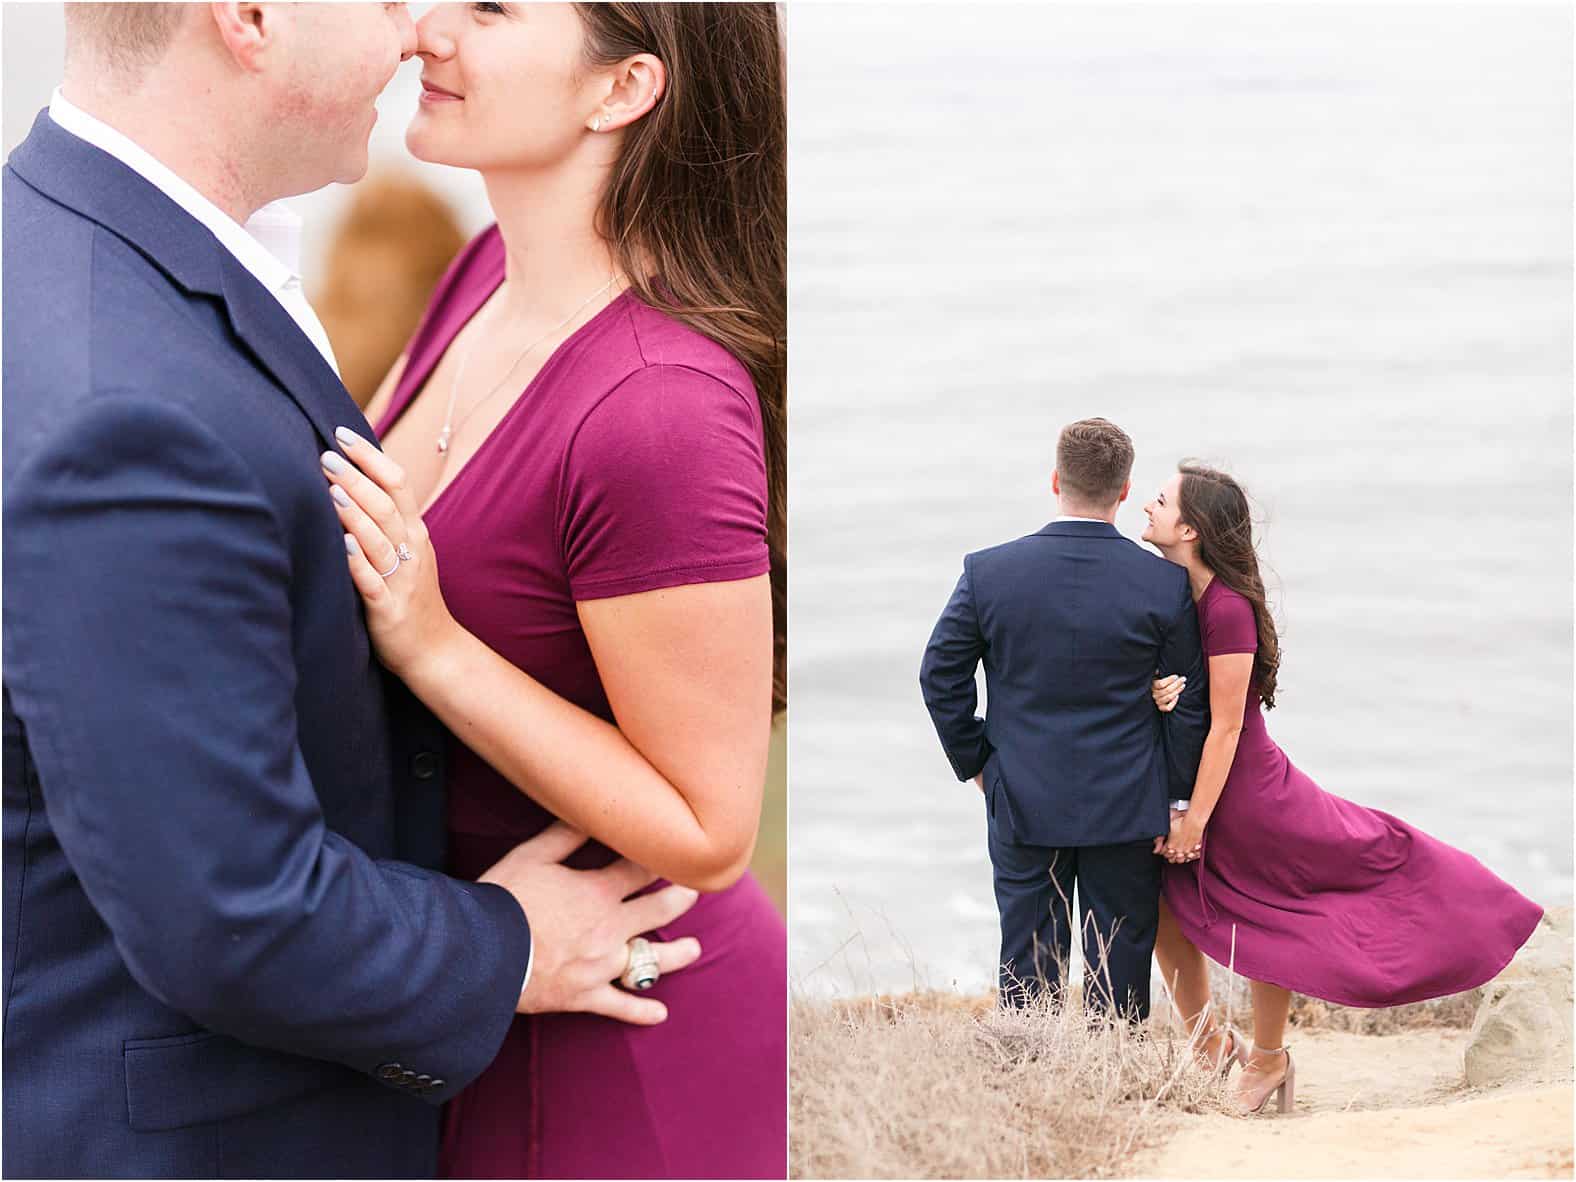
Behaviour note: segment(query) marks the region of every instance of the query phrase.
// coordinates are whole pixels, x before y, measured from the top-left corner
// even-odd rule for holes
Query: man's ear
[[[1131,491],[1131,482],[1129,479],[1124,485],[1117,503],[1120,504],[1126,501]]]
[[[1053,469],[1052,480],[1052,489],[1053,495],[1060,496],[1059,472]]]
[[[220,41],[233,60],[244,72],[260,71],[264,54],[277,40],[279,22],[283,19],[281,6],[263,3],[228,3],[211,3],[210,9]]]

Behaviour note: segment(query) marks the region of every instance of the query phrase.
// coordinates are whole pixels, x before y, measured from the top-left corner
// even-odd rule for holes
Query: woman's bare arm
[[[1198,843],[1223,791],[1237,748],[1243,723],[1254,661],[1254,653],[1219,654],[1208,658],[1208,679],[1211,717],[1188,810],[1183,816],[1176,848],[1167,854],[1189,854]]]
[[[690,585],[578,602],[578,612],[617,726],[550,691],[459,625],[444,603],[430,540],[400,466],[352,435],[340,438],[348,464],[330,452],[326,472],[347,496],[339,509],[342,524],[357,541],[347,554],[352,576],[366,605],[368,630],[380,656],[461,740],[514,784],[559,817],[658,874],[700,890],[719,890],[735,881],[747,865],[757,831],[770,733],[773,630],[768,576]],[[412,555],[389,580],[378,574],[395,561],[395,542],[407,544]]]
[[[400,670],[410,687],[468,747],[548,810],[627,857],[673,881],[702,890],[719,890],[735,881],[748,865],[758,826],[770,729],[772,640],[770,595],[766,576],[739,581],[688,586],[580,603],[581,619],[618,726],[612,726],[547,689],[456,625],[446,640],[433,645],[428,657]]]

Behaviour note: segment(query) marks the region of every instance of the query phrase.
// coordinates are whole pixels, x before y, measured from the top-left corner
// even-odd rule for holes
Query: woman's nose
[[[415,38],[414,53],[425,59],[446,60],[454,55],[455,40],[451,27],[454,10],[463,9],[465,4],[436,4],[414,24]]]

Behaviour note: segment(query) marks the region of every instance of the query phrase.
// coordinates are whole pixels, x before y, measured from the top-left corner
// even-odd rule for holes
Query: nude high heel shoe
[[[1228,1076],[1233,1063],[1239,1063],[1245,1066],[1248,1060],[1248,1054],[1243,1041],[1234,1027],[1226,1026],[1224,1030],[1228,1045],[1218,1062],[1212,1062],[1208,1055],[1199,1055],[1199,1048],[1194,1051],[1203,1066],[1217,1071],[1222,1078]],[[1220,1033],[1221,1028],[1214,1025],[1211,1017],[1211,1028],[1197,1039],[1200,1044]]]
[[[1240,1064],[1245,1066],[1248,1060],[1248,1053],[1242,1040],[1235,1028],[1227,1026],[1226,1031],[1230,1045],[1230,1050],[1222,1059],[1219,1068],[1219,1073],[1222,1078],[1227,1077],[1233,1064]]]
[[[1272,1098],[1277,1099],[1279,1113],[1285,1114],[1291,1111],[1294,1104],[1295,1094],[1295,1067],[1288,1048],[1255,1048],[1256,1050],[1271,1054],[1277,1053],[1284,1054],[1286,1059],[1286,1069],[1283,1078],[1260,1099],[1257,1105],[1250,1108],[1244,1105],[1243,1111],[1247,1114],[1257,1114],[1263,1112],[1265,1107]]]

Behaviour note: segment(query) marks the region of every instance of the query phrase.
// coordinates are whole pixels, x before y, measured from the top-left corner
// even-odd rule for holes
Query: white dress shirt
[[[337,375],[339,371],[327,333],[306,298],[298,270],[302,222],[298,214],[281,200],[260,208],[243,227],[192,186],[125,135],[72,104],[58,88],[53,92],[48,114],[59,127],[116,158],[161,191],[209,231],[275,297]]]

